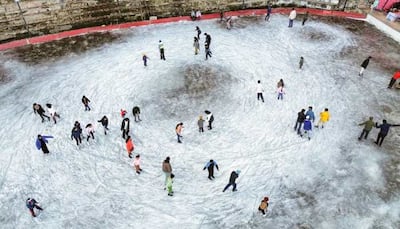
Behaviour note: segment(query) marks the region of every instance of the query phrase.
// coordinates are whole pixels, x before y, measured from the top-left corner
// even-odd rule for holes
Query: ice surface
[[[352,34],[339,26],[311,20],[304,28],[297,23],[292,29],[287,28],[287,16],[274,15],[268,24],[260,18],[255,20],[237,19],[236,27],[229,31],[216,20],[196,22],[183,22],[136,28],[115,32],[127,35],[123,42],[117,42],[77,55],[69,55],[57,61],[30,66],[1,55],[4,67],[13,79],[0,86],[1,155],[0,160],[0,221],[3,228],[311,228],[399,228],[399,190],[392,190],[390,198],[381,197],[387,188],[384,172],[389,152],[397,150],[386,146],[393,144],[397,131],[393,128],[381,149],[371,142],[379,132],[373,129],[367,141],[358,142],[357,138],[362,128],[356,125],[371,115],[377,120],[388,118],[389,122],[400,122],[381,111],[381,105],[394,106],[394,101],[399,99],[398,93],[385,89],[391,74],[370,65],[361,79],[358,75],[360,63],[339,57],[340,50],[357,45]],[[316,129],[311,141],[298,137],[293,129],[298,111],[312,105],[317,116],[325,107],[330,109],[331,119],[325,129]],[[126,109],[131,120],[131,133],[136,146],[135,153],[141,154],[143,173],[136,176],[126,152],[119,128],[122,120],[119,114],[121,108]],[[76,119],[84,126],[88,123],[94,124],[97,129],[94,142],[85,142],[78,148],[70,138],[70,132]],[[50,122],[42,123],[32,110],[34,101],[41,104],[52,103],[61,115],[61,120],[55,125]],[[212,58],[205,62],[204,45],[205,36],[201,36],[201,53],[195,57],[192,45],[196,25],[212,36]],[[173,198],[163,190],[164,175],[161,171],[161,162],[169,155],[175,177]],[[197,130],[197,119],[207,108],[215,115],[214,130],[199,134]],[[25,199],[32,196],[40,202],[45,210],[34,221],[25,207]],[[241,169],[237,193],[222,192],[232,170]],[[34,143],[37,134],[54,135],[48,144],[51,154],[45,155],[36,149]],[[203,167],[211,157],[221,166],[214,181],[209,181]],[[267,217],[263,218],[256,211],[262,196],[270,196],[270,205]],[[281,77],[285,81],[286,93],[282,102],[276,99],[276,84]],[[105,137],[97,121],[104,115],[109,116],[111,132]],[[265,104],[256,100],[256,81],[260,79],[265,89]],[[183,144],[177,144],[174,129],[178,122],[184,122]],[[142,110],[142,122],[134,124],[131,110],[137,104]],[[166,62],[159,60],[158,43],[160,39],[165,43]],[[80,100],[84,94],[91,100],[92,111],[85,112]],[[149,55],[148,67],[144,67],[141,58],[142,53]],[[300,56],[305,58],[304,70],[297,69]]]

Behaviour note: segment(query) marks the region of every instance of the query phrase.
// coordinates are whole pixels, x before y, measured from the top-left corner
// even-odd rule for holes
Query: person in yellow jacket
[[[330,114],[329,113],[328,108],[324,108],[326,109],[324,111],[320,113],[320,119],[317,126],[315,127],[319,128],[319,125],[322,124],[322,128],[324,128],[324,125],[328,122],[330,118]]]

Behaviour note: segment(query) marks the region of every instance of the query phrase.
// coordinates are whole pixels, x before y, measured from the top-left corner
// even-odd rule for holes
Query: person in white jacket
[[[136,155],[134,160],[133,163],[132,163],[135,168],[137,174],[140,174],[142,170],[140,166],[141,162],[140,155],[138,155],[140,154]]]
[[[257,100],[260,100],[260,97],[263,103],[264,101],[263,95],[264,89],[262,85],[260,80],[259,79],[256,87],[257,96]]]
[[[279,100],[279,99],[283,100],[283,94],[285,94],[285,92],[283,86],[279,86],[277,89],[277,93],[278,95],[277,99]]]
[[[206,120],[208,124],[208,130],[211,130],[212,128],[212,124],[214,120],[214,116],[213,116],[212,112],[208,111],[210,110],[205,110],[206,116]]]
[[[94,140],[94,126],[90,123],[86,125],[87,139],[88,142],[90,138],[91,135]]]
[[[289,15],[289,26],[287,27],[293,27],[293,22],[297,15],[295,8],[292,8],[292,9]]]
[[[57,114],[57,113],[52,105],[53,104],[46,104],[47,109],[51,116],[51,117],[56,125],[56,122],[57,124],[56,117],[59,118],[60,118],[59,114]]]

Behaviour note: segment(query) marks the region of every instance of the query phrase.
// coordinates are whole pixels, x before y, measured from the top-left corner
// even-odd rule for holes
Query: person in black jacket
[[[133,116],[134,114],[135,122],[143,121],[140,119],[140,108],[137,106],[136,106],[134,107],[133,107],[132,112]]]
[[[214,174],[214,166],[216,167],[219,172],[219,168],[218,165],[215,161],[211,159],[205,166],[203,169],[203,170],[208,169],[208,177],[211,181],[214,177],[215,179]]]
[[[26,206],[29,210],[32,216],[32,217],[36,217],[36,215],[34,211],[34,208],[39,209],[37,210],[43,211],[43,210],[39,205],[39,204],[36,200],[32,198],[28,198],[26,201]]]
[[[211,44],[211,36],[209,34],[205,33],[204,34],[206,37],[205,43],[207,43],[209,48],[210,48]]]
[[[130,122],[129,118],[124,118],[121,125],[122,136],[125,140],[126,138],[127,136],[128,138],[129,132],[129,128]]]
[[[238,178],[241,171],[239,170],[235,170],[237,171],[232,171],[231,175],[230,176],[229,182],[225,187],[223,190],[224,193],[232,184],[233,186],[233,190],[232,190],[233,192],[237,191],[236,186],[237,186],[235,182],[237,178]]]
[[[369,56],[368,58],[363,61],[361,65],[361,69],[359,73],[359,76],[363,76],[363,73],[364,71],[367,67],[371,58],[373,57]]]
[[[306,116],[304,112],[305,112],[305,109],[302,109],[298,114],[295,126],[294,127],[295,132],[297,129],[297,134],[300,135],[301,135],[301,128],[303,124],[305,119],[306,119]]]
[[[89,107],[89,103],[92,102],[84,95],[82,98],[82,103],[84,104],[85,110],[86,112],[88,110],[89,111],[92,109]]]
[[[108,118],[105,116],[103,116],[102,119],[98,120],[98,123],[99,121],[102,125],[104,129],[104,134],[107,135],[107,130],[109,130],[108,127]]]
[[[45,111],[40,104],[34,103],[33,106],[34,114],[39,114],[40,118],[41,117],[43,123],[44,121],[44,117],[48,118],[48,121],[50,121],[50,117],[46,115],[45,116]]]
[[[390,127],[393,127],[400,126],[400,125],[394,124],[390,124],[385,120],[382,121],[384,122],[380,125],[377,124],[379,123],[375,123],[375,127],[380,129],[380,132],[378,134],[377,139],[374,143],[380,146],[382,145],[384,139],[387,135],[390,129]]]

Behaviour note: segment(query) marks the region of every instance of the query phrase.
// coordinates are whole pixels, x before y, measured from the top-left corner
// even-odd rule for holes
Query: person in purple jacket
[[[306,121],[305,119],[303,127],[304,131],[304,134],[307,134],[308,140],[311,140],[312,130],[312,122],[310,121],[310,117],[308,116],[306,116]],[[302,137],[303,137],[303,134],[299,135]]]
[[[53,138],[53,136],[44,136],[38,135],[36,141],[36,146],[39,151],[41,149],[45,155],[46,154],[50,152],[49,151],[47,147],[46,143],[48,143],[48,140],[46,139]]]

